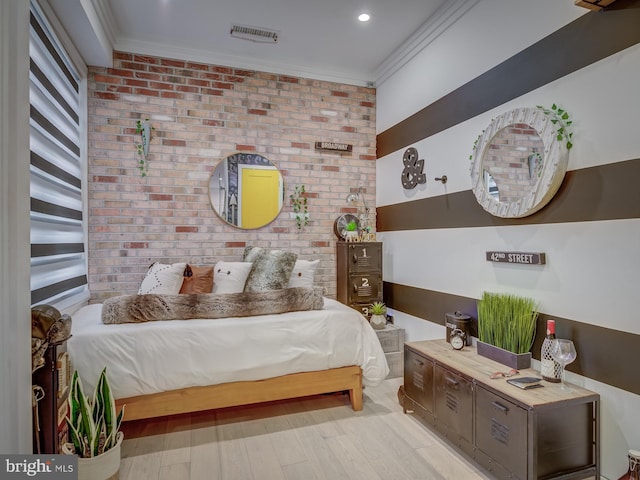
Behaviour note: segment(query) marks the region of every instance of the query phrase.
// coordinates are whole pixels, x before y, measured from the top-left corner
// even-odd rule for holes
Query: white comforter
[[[367,321],[357,311],[326,297],[323,310],[318,310],[240,318],[159,321],[137,324],[105,325],[101,321],[101,303],[83,307],[72,316],[72,336],[68,342],[68,349],[73,366],[79,372],[86,394],[91,395],[100,372],[106,364],[108,377],[116,398],[121,398],[195,386],[201,386],[238,381],[263,379],[297,372],[314,371],[353,365],[362,366],[364,386],[376,386],[387,376],[389,369],[377,336]]]

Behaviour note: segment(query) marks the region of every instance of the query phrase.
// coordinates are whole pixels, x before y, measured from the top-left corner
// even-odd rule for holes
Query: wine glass
[[[574,345],[572,341],[567,339],[554,339],[551,348],[551,355],[555,361],[561,365],[561,388],[565,390],[567,389],[565,382],[565,369],[566,365],[571,363],[577,358],[577,353]]]

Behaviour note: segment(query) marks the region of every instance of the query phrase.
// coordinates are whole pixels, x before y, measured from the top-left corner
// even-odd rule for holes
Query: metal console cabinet
[[[543,382],[544,387],[524,390],[508,384],[504,378],[490,380],[491,373],[509,369],[503,365],[478,355],[474,347],[466,347],[461,351],[454,350],[443,340],[405,343],[404,396],[404,412],[413,414],[498,479],[581,479],[591,477],[599,478],[599,394],[570,384],[564,391],[559,384]],[[520,376],[539,376],[539,372],[529,369],[521,371]]]

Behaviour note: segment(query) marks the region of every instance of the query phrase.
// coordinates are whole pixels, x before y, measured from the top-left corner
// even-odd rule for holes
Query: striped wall
[[[564,1],[479,0],[467,14],[377,89],[377,187],[378,239],[384,242],[385,301],[394,309],[396,323],[406,328],[409,340],[444,337],[444,313],[459,310],[476,317],[475,303],[484,291],[510,292],[538,299],[541,313],[533,354],[538,359],[546,318],[556,318],[559,336],[575,340],[579,358],[569,367],[571,380],[602,394],[602,473],[608,478],[619,478],[626,470],[628,449],[640,449],[640,316],[636,299],[640,290],[640,187],[640,144],[638,137],[640,121],[640,1],[620,0],[604,12],[589,12]],[[476,138],[495,116],[517,107],[555,104],[569,111],[574,121],[574,147],[570,152],[568,171],[561,188],[549,205],[530,217],[506,220],[490,216],[477,204],[471,189],[469,156]],[[401,188],[402,153],[414,146],[425,161],[427,183],[409,191]],[[496,264],[485,261],[487,250],[546,252],[548,264],[536,266]],[[445,184],[433,180],[444,175],[450,180]]]

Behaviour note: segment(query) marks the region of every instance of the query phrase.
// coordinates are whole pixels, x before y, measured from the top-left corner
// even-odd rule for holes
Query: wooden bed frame
[[[348,390],[353,411],[362,411],[362,369],[358,366],[349,366],[339,368],[317,371],[291,374],[262,380],[235,382],[216,385],[188,388],[115,400],[118,411],[121,405],[126,405],[124,417],[124,421],[128,421],[149,418],[250,404]]]

